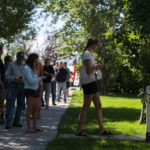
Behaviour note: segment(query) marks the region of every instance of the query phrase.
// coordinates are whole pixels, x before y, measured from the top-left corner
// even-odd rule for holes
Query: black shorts
[[[38,91],[37,91],[30,89],[24,89],[25,96],[28,98],[29,97],[38,98],[39,96]]]
[[[98,88],[97,81],[87,84],[82,85],[84,95],[87,94],[94,94],[98,92]]]
[[[70,86],[70,82],[68,80],[66,84],[67,86],[68,89]]]

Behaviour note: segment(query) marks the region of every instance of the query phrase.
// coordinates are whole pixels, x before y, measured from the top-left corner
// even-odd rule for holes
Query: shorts
[[[66,82],[67,88],[67,90],[70,86],[70,82],[68,81]]]
[[[84,95],[89,94],[94,94],[98,92],[98,88],[97,81],[87,84],[82,85]]]
[[[30,89],[24,89],[25,96],[28,98],[29,97],[38,98],[39,96],[38,91]]]

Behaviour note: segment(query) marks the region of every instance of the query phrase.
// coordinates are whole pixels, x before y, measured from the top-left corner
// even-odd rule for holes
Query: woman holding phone
[[[99,95],[97,82],[95,76],[95,72],[99,69],[103,68],[106,65],[102,64],[95,64],[95,61],[93,55],[91,54],[99,48],[99,40],[95,38],[90,38],[88,41],[87,45],[81,57],[82,61],[82,69],[86,69],[84,70],[85,74],[81,76],[81,73],[80,76],[80,83],[83,89],[84,99],[83,106],[81,111],[79,115],[79,119],[78,126],[76,133],[76,136],[87,136],[87,133],[83,132],[82,129],[83,123],[88,110],[89,110],[91,103],[92,100],[95,106],[96,112],[96,113],[98,121],[100,134],[103,135],[108,135],[112,134],[112,133],[104,129],[102,118],[102,108]]]
[[[23,71],[24,81],[24,89],[25,95],[27,99],[27,108],[26,112],[27,128],[26,132],[28,132],[33,133],[43,131],[37,127],[37,119],[39,112],[40,107],[38,91],[38,84],[41,80],[45,78],[46,77],[37,77],[37,71],[38,55],[34,53],[33,53],[29,55],[26,61],[26,64]],[[33,128],[31,128],[30,123],[30,119],[32,113],[33,119]]]

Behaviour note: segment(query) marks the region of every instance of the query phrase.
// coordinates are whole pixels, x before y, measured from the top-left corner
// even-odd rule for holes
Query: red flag
[[[76,74],[76,65],[77,63],[76,58],[75,56],[74,65],[74,72],[73,83],[74,85]]]

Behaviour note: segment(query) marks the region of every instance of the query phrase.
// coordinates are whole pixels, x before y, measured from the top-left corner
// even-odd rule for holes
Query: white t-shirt
[[[82,59],[82,63],[84,66],[84,61],[88,59],[92,60],[91,61],[91,64],[93,68],[95,65],[95,60],[92,54],[87,50],[85,51],[84,52],[81,57]]]
[[[95,74],[96,73],[93,73],[89,75],[87,74],[86,69],[84,63],[85,60],[90,59],[91,61],[91,66],[94,67],[95,65],[95,60],[92,54],[87,50],[82,54],[81,58],[82,60],[82,65],[79,70],[80,72],[80,83],[81,85],[86,84],[92,83],[92,82],[96,81]]]

